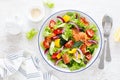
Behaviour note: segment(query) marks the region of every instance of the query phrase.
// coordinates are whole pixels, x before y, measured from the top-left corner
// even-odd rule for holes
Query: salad
[[[92,58],[94,55],[95,50],[98,48],[99,41],[98,30],[95,24],[93,23],[92,23],[79,13],[74,11],[75,12],[66,12],[64,15],[60,16],[56,16],[56,19],[51,19],[45,27],[44,31],[43,32],[43,36],[44,38],[42,42],[41,41],[41,45],[44,50],[44,54],[48,59],[49,60],[56,66],[60,67],[61,68],[65,68],[70,70],[71,71],[77,70],[86,66]]]

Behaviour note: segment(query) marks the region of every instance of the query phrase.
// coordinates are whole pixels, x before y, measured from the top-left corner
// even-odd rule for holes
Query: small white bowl
[[[31,6],[33,7],[29,8],[28,12],[28,16],[27,14],[29,20],[33,22],[40,22],[43,18],[45,15],[45,10],[42,4],[40,5],[36,6],[38,5],[34,6]]]

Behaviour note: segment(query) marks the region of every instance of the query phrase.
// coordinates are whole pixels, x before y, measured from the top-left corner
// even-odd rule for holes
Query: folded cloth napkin
[[[44,80],[43,77],[43,73],[40,66],[40,59],[35,56],[32,56],[30,55],[26,57],[19,69],[19,72],[24,75],[27,79],[28,80]],[[51,76],[51,80],[59,80],[56,76],[52,75]],[[24,52],[31,53],[27,51],[26,51]]]
[[[17,71],[18,71],[19,68],[23,60],[23,56],[22,58],[23,54],[22,51],[19,51],[19,52],[12,54],[8,55],[4,58],[1,58],[0,61],[0,77],[2,78],[6,76],[10,76],[11,75]],[[18,56],[19,56],[19,57],[18,58]]]
[[[43,77],[42,77],[43,75],[41,71],[38,71],[34,64],[32,57],[32,56],[29,57],[24,60],[26,61],[24,61],[19,69],[19,73],[20,71],[25,77],[29,79],[30,78],[35,78],[38,77],[42,79],[39,80],[43,80]]]
[[[4,76],[4,66],[5,68],[4,64],[3,59],[0,59],[0,78],[3,78]]]
[[[25,76],[25,75],[28,80],[44,80],[43,76],[44,76],[44,73],[42,72],[42,70],[41,70],[42,68],[41,68],[40,59],[37,56],[29,56],[28,58],[26,58],[26,60],[23,62],[23,65],[19,69],[20,72]],[[55,76],[54,75],[51,75],[51,79],[50,80],[60,80]],[[51,73],[52,74],[52,73]]]
[[[18,52],[13,54],[7,55],[6,58],[2,59],[0,59],[0,79],[1,80],[1,78],[3,78],[7,76],[7,77],[11,75],[13,75],[17,72],[18,72],[24,75],[27,79],[32,80],[43,80],[43,73],[40,67],[40,59],[35,56],[31,55],[33,52],[28,51],[24,51],[22,50]],[[51,79],[52,80],[59,80],[54,76],[52,74]]]

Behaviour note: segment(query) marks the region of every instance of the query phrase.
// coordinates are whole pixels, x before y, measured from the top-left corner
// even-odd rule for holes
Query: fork
[[[47,72],[43,74],[43,79],[46,80],[51,80],[51,73],[49,72]]]
[[[110,62],[111,61],[111,57],[109,43],[109,39],[110,33],[112,26],[112,22],[113,24],[112,18],[107,15],[106,15],[103,17],[102,24],[104,32],[104,39],[105,37],[104,42],[103,51],[101,57],[100,58],[99,67],[98,65],[99,69],[104,69],[104,56],[106,52],[106,61]],[[105,49],[106,49],[106,50],[105,51]]]
[[[103,44],[106,45],[106,61],[110,62],[111,61],[111,57],[109,43],[109,38],[112,26],[113,22],[111,17],[107,15],[105,15],[103,19],[102,26],[103,24],[104,36],[105,39],[103,39],[107,42]]]

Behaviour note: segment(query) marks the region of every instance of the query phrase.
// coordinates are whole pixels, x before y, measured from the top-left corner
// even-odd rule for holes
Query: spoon
[[[106,61],[110,62],[111,60],[110,48],[109,43],[109,39],[110,33],[112,26],[113,23],[112,18],[106,15],[102,23],[103,23],[104,35],[104,37],[106,41]]]
[[[100,59],[99,68],[102,69],[104,68],[104,55],[106,51],[106,60],[106,61],[110,62],[111,60],[110,50],[109,43],[109,39],[110,33],[112,26],[112,22],[113,22],[111,17],[110,17],[107,15],[105,15],[102,20],[102,24],[104,32],[104,44],[102,54]],[[105,49],[106,46],[106,50]]]

